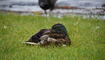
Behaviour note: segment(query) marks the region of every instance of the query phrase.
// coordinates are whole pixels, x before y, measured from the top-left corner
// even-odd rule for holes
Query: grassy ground
[[[90,19],[86,19],[79,17],[68,16],[61,18],[57,18],[51,17],[46,19],[45,17],[37,16],[22,16],[14,14],[6,14],[0,13],[0,60],[105,60],[105,20]],[[49,28],[54,24],[59,22],[65,25],[68,31],[68,33],[70,37],[72,40],[72,45],[67,47],[51,47],[47,48],[36,46],[27,46],[24,44],[21,43],[30,39],[28,38],[37,32],[41,29],[45,28]]]

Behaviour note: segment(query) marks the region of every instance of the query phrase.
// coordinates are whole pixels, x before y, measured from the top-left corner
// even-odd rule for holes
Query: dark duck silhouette
[[[57,0],[39,0],[39,6],[43,9],[45,14],[47,14],[46,10],[48,10],[48,8],[51,12],[54,8]]]

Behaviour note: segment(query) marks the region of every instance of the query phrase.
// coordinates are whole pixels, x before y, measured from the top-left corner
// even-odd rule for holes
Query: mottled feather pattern
[[[28,41],[28,42],[32,42],[37,43],[43,46],[49,45],[53,44],[57,46],[68,45],[72,44],[71,43],[71,41],[67,33],[67,31],[64,25],[57,23],[59,24],[54,24],[51,29],[42,29],[37,33],[31,37]]]

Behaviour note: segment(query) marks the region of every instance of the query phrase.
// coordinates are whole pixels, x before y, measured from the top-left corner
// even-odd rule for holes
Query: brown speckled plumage
[[[60,24],[56,24],[54,25],[53,25],[51,29],[43,29],[41,30],[36,34],[31,37],[29,41],[28,39],[28,43],[30,41],[31,42],[40,43],[40,45],[44,46],[53,44],[57,46],[68,45],[72,44],[71,43],[71,41],[67,33],[67,31],[64,25]],[[38,42],[35,41],[38,40]]]

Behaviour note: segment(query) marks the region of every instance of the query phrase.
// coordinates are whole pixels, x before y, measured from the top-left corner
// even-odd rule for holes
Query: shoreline
[[[79,12],[81,13],[75,12],[66,12],[68,11],[64,12],[60,12],[63,10],[65,9],[63,9],[60,11],[56,9],[55,9],[52,14],[55,18],[56,17],[60,18],[67,15],[71,15],[78,16],[82,16],[86,18],[94,18],[101,19],[105,20],[105,12],[103,13],[104,12],[99,13],[95,14],[97,13],[83,13]],[[0,12],[7,13],[13,13],[22,15],[26,15],[29,16],[27,15],[36,16],[43,16],[44,15],[43,11],[16,11],[4,10],[0,10]]]

